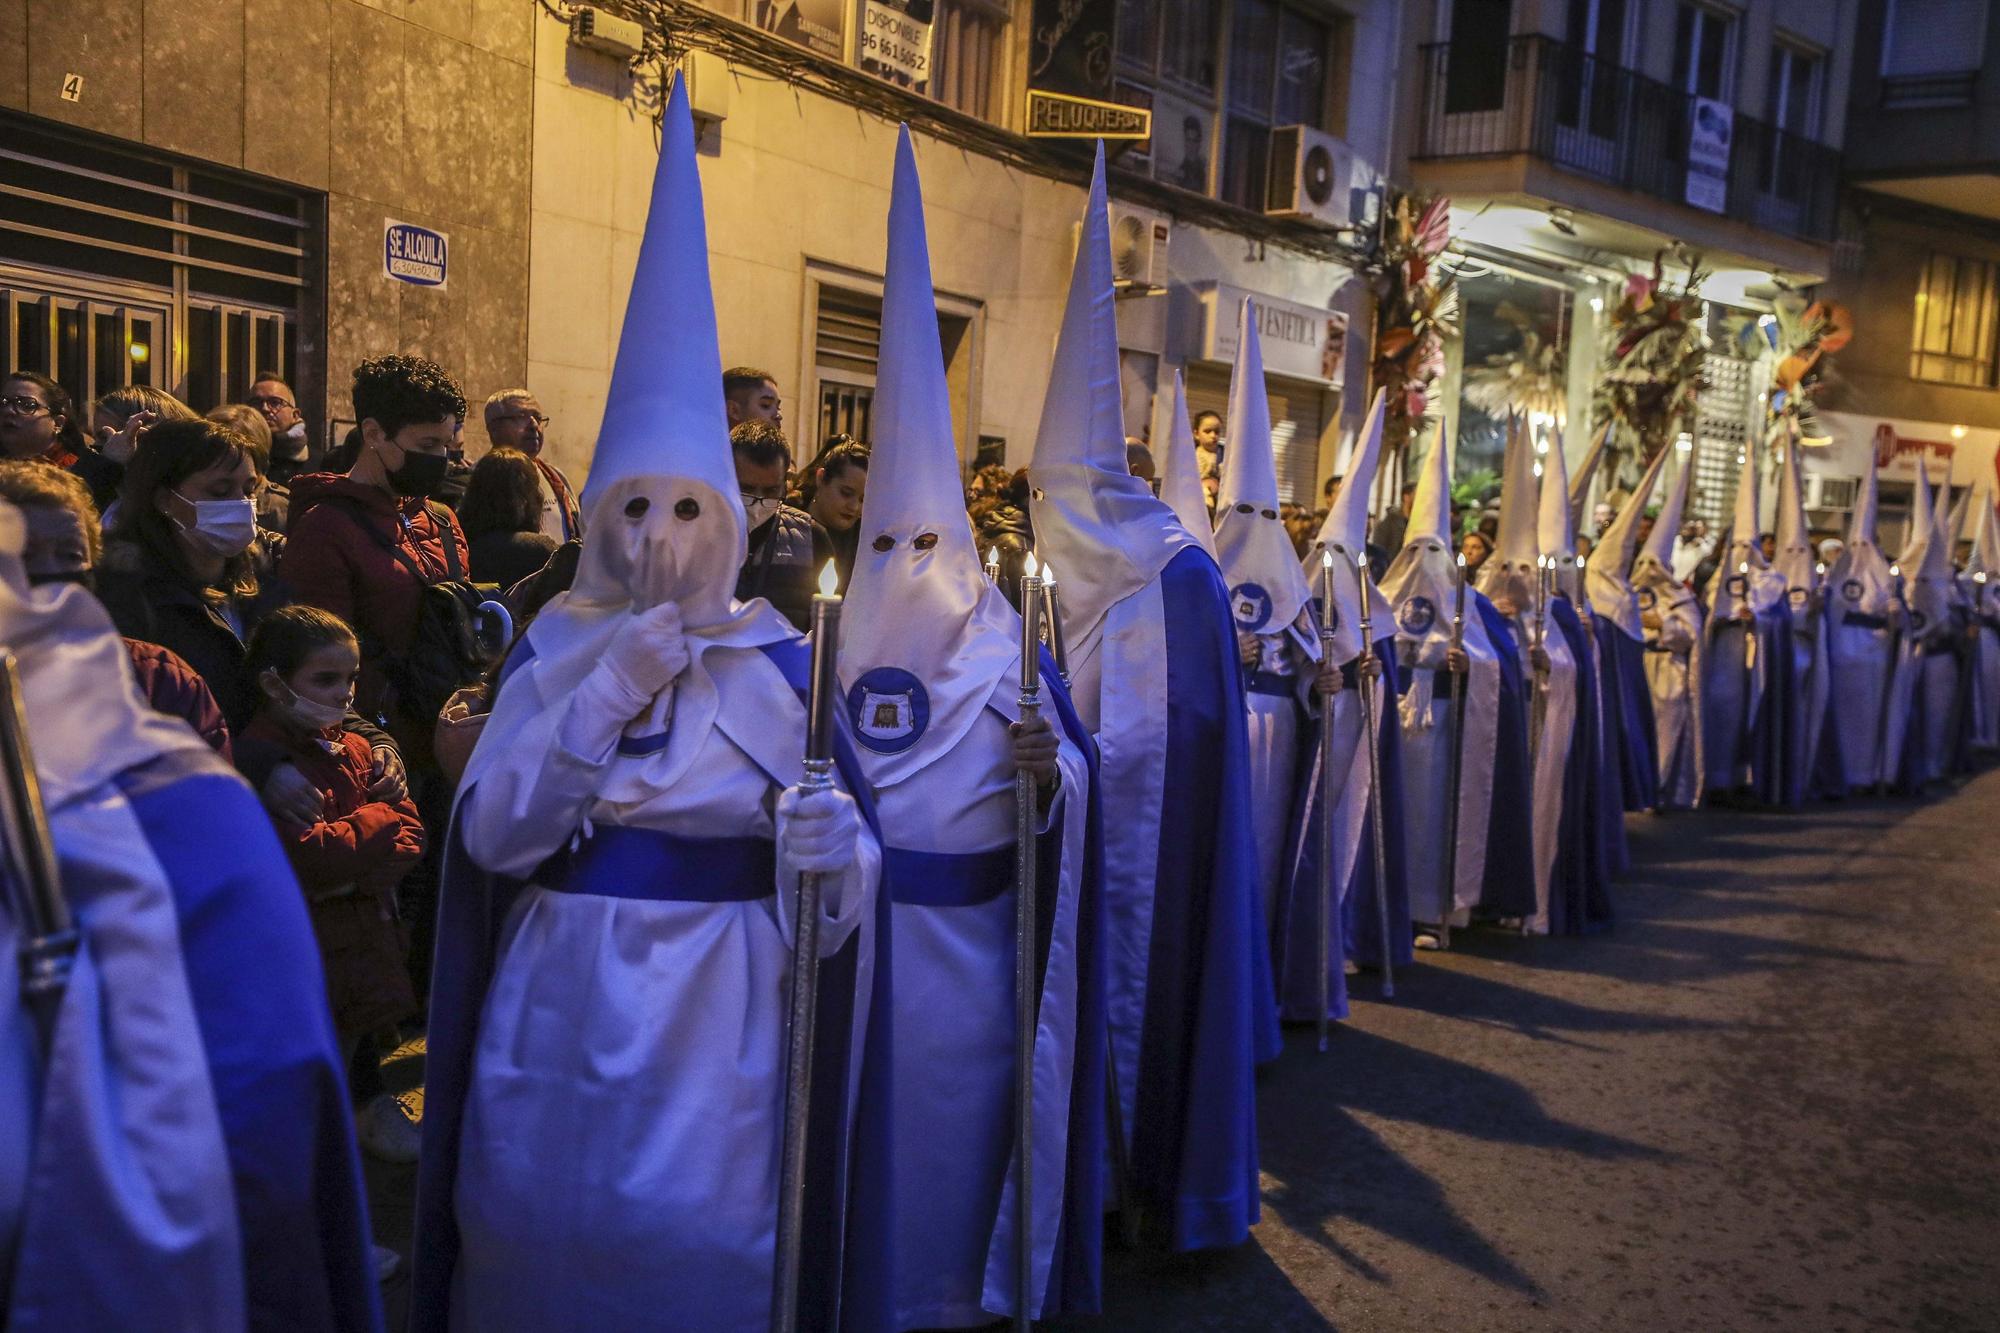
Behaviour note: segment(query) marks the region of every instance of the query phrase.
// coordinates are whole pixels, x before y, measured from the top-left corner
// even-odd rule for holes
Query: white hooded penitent
[[[1538,487],[1533,471],[1533,449],[1517,418],[1510,417],[1504,458],[1500,517],[1494,550],[1478,572],[1477,586],[1507,614],[1531,614],[1536,599],[1541,555],[1538,528]]]
[[[1643,641],[1643,629],[1635,590],[1628,576],[1638,547],[1637,529],[1673,448],[1669,445],[1660,449],[1625,504],[1599,538],[1587,563],[1587,585],[1593,613],[1609,620],[1634,641]]]
[[[1152,582],[1180,550],[1197,541],[1144,481],[1131,475],[1127,463],[1103,149],[1099,143],[1067,300],[1030,466],[1038,556],[1059,569],[1068,638],[1073,650],[1093,636],[1110,608]]]
[[[1228,421],[1229,446],[1222,464],[1214,544],[1238,630],[1258,634],[1276,634],[1290,630],[1299,647],[1314,661],[1320,656],[1316,633],[1300,616],[1311,594],[1290,538],[1280,517],[1269,408],[1253,299],[1245,298],[1240,306],[1237,354],[1232,376]]]
[[[1380,456],[1386,403],[1384,391],[1378,389],[1336,495],[1312,549],[1301,566],[1313,595],[1321,593],[1325,552],[1333,551],[1333,604],[1324,608],[1332,634],[1332,661],[1342,665],[1364,651],[1359,628],[1360,595],[1356,562],[1365,560],[1370,497]],[[1393,631],[1392,608],[1371,581],[1371,635],[1387,638]]]
[[[844,620],[839,666],[841,680],[863,703],[857,725],[861,742],[871,750],[870,777],[879,786],[891,785],[945,754],[962,739],[1020,659],[1019,618],[997,586],[987,580],[964,511],[963,488],[939,334],[920,182],[907,126],[899,137],[891,202],[877,383],[873,403],[873,460]]]
[[[1183,525],[1212,556],[1215,552],[1213,526],[1201,477],[1187,407],[1183,373],[1176,368],[1170,393],[1164,390],[1156,395],[1151,437],[1161,470],[1160,496]]]

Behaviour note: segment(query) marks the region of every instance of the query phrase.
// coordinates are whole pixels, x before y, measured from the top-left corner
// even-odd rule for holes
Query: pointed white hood
[[[1780,467],[1773,567],[1785,580],[1794,613],[1803,613],[1818,586],[1817,555],[1810,540],[1803,498],[1802,450],[1796,424],[1788,426]]]
[[[1905,595],[1912,615],[1911,634],[1918,639],[1931,638],[1948,627],[1951,598],[1952,569],[1944,547],[1941,519],[1934,507],[1932,493],[1920,462],[1914,480],[1911,528],[1899,562],[1905,582]]]
[[[1541,553],[1538,531],[1539,489],[1533,472],[1534,458],[1532,446],[1518,420],[1510,417],[1504,461],[1499,527],[1494,551],[1478,572],[1477,587],[1485,596],[1518,614],[1533,610],[1539,582],[1538,569]]]
[[[1030,466],[1037,554],[1058,568],[1069,641],[1073,646],[1094,633],[1111,607],[1151,583],[1180,550],[1199,543],[1141,479],[1131,476],[1126,460],[1103,148],[1099,142],[1069,292]]]
[[[1575,603],[1582,597],[1582,576],[1577,553],[1575,522],[1567,499],[1569,490],[1563,441],[1560,433],[1555,433],[1548,454],[1542,455],[1543,471],[1539,484],[1537,539],[1540,552],[1553,560],[1552,588]]]
[[[1280,517],[1269,410],[1253,299],[1245,298],[1240,306],[1237,354],[1232,376],[1227,429],[1229,445],[1222,462],[1214,544],[1238,630],[1266,635],[1293,629],[1299,643],[1315,661],[1318,655],[1316,635],[1309,627],[1299,632],[1299,616],[1310,595],[1295,549]]]
[[[973,535],[964,518],[963,486],[937,320],[921,188],[908,126],[899,135],[888,224],[880,356],[872,411],[873,459],[842,627],[839,670],[873,782],[885,787],[916,773],[961,741],[1004,681],[1019,670],[1020,619],[998,588],[986,580]]]
[[[1955,560],[1958,543],[1966,537],[1966,521],[1974,495],[1979,488],[1975,485],[1966,487],[1943,509],[1949,516],[1945,525],[1947,560]],[[1945,495],[1950,496],[1950,486],[1948,478],[1945,484]]]
[[[1711,581],[1709,607],[1712,624],[1721,625],[1734,617],[1739,606],[1747,601],[1754,611],[1767,611],[1783,597],[1784,581],[1771,570],[1762,553],[1760,541],[1757,448],[1753,441],[1745,441],[1729,541],[1720,566]]]
[[[1572,530],[1580,526],[1586,502],[1595,476],[1605,452],[1613,426],[1612,420],[1607,419],[1598,429],[1577,469],[1570,477],[1568,494]]]
[[[1964,572],[1970,585],[1976,615],[2000,618],[2000,514],[1996,514],[1994,493],[1989,486],[1976,497],[1971,514],[1972,549]]]
[[[1450,495],[1448,446],[1441,433],[1421,466],[1403,548],[1392,561],[1381,583],[1382,594],[1394,609],[1400,635],[1418,641],[1449,634],[1458,584],[1457,555],[1450,528]],[[1483,627],[1468,599],[1465,626],[1467,642],[1486,643]]]
[[[1593,611],[1611,622],[1634,641],[1643,641],[1644,635],[1636,589],[1628,577],[1638,546],[1638,528],[1673,448],[1669,445],[1659,450],[1626,503],[1599,538],[1587,563],[1588,589]]]
[[[1211,555],[1215,554],[1213,526],[1199,468],[1187,405],[1183,373],[1176,368],[1170,392],[1163,390],[1155,396],[1151,441],[1161,469],[1160,496],[1183,525]]]
[[[1879,502],[1876,455],[1869,449],[1867,469],[1852,518],[1846,546],[1828,572],[1829,596],[1827,604],[1830,614],[1843,619],[1848,612],[1886,618],[1894,608],[1894,581],[1890,571],[1891,562],[1877,544],[1877,521]]]
[[[1336,495],[1312,549],[1300,566],[1313,595],[1319,598],[1324,586],[1326,552],[1333,552],[1332,603],[1321,608],[1332,632],[1331,656],[1335,664],[1345,664],[1364,651],[1359,625],[1362,605],[1357,577],[1357,561],[1365,561],[1369,500],[1380,456],[1386,401],[1384,391],[1378,389]],[[1377,640],[1394,635],[1391,606],[1380,590],[1370,583],[1369,615],[1371,636]]]
[[[596,447],[581,501],[590,541],[586,542],[569,600],[578,605],[646,607],[667,601],[678,602],[688,630],[720,625],[734,618],[732,595],[746,549],[747,529],[728,438],[700,177],[684,79],[676,79],[664,117],[654,187]]]

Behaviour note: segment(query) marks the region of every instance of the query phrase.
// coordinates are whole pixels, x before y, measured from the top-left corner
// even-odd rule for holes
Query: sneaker
[[[1430,932],[1422,932],[1415,935],[1414,948],[1421,951],[1435,951],[1443,947],[1437,934]]]
[[[372,1257],[378,1284],[387,1282],[394,1278],[400,1271],[402,1261],[399,1254],[393,1249],[377,1244],[371,1244]]]
[[[384,1162],[406,1164],[418,1161],[421,1135],[418,1126],[410,1120],[393,1094],[382,1093],[371,1099],[356,1115],[357,1131],[361,1147],[372,1156]]]

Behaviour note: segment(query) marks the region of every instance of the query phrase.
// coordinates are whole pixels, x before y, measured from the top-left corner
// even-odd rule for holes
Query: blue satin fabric
[[[1561,633],[1577,665],[1577,718],[1565,770],[1564,795],[1555,866],[1550,890],[1549,933],[1583,935],[1608,928],[1614,920],[1609,881],[1627,865],[1621,778],[1613,742],[1600,730],[1593,643],[1568,600],[1556,597],[1548,603],[1548,622]]]
[[[936,907],[975,906],[992,901],[1013,887],[1016,874],[1015,850],[1009,846],[982,852],[950,853],[884,848],[884,874],[895,887],[894,900],[897,904]],[[1049,847],[1060,848],[1059,823],[1038,842],[1038,851],[1044,852],[1037,865],[1047,861]]]
[[[1608,617],[1600,616],[1593,619],[1593,632],[1600,668],[1596,676],[1602,693],[1604,724],[1616,732],[1606,740],[1615,748],[1621,782],[1623,808],[1628,811],[1650,810],[1658,805],[1658,741],[1651,694],[1644,668],[1644,646],[1624,633]]]
[[[1501,676],[1484,873],[1480,906],[1482,913],[1502,917],[1529,917],[1536,911],[1535,867],[1533,853],[1533,779],[1528,756],[1526,687],[1510,624],[1483,594],[1472,592],[1469,599],[1483,622],[1489,642],[1495,645]],[[1467,769],[1462,781],[1488,780],[1488,776]]]
[[[181,934],[182,959],[210,1069],[237,1198],[251,1328],[281,1332],[380,1329],[383,1324],[341,1057],[328,1010],[321,966],[302,894],[265,813],[248,787],[207,752],[179,752],[120,775],[117,781],[171,885]]]
[[[892,1254],[893,1154],[889,1131],[892,1030],[891,889],[885,872],[874,915],[874,985],[851,1131],[846,1109],[859,946],[855,940],[822,961],[809,1131],[814,1145],[852,1142],[847,1155],[817,1151],[808,1162],[806,1215],[809,1223],[803,1247],[800,1316],[803,1327],[888,1331],[893,1322]],[[450,1292],[460,1244],[455,1198],[460,1136],[481,1010],[492,979],[501,928],[526,882],[487,874],[467,855],[455,820],[448,843],[440,901],[427,1057],[423,1154],[420,1161],[410,1327],[413,1333],[450,1328]],[[835,768],[872,832],[881,837],[871,796],[852,753],[843,715],[836,709]],[[761,648],[803,700],[809,682],[810,648],[800,639]],[[533,655],[524,647],[506,664],[509,673]]]
[[[1131,1152],[1135,1190],[1142,1208],[1165,1225],[1175,1250],[1235,1245],[1260,1215],[1253,1066],[1260,1042],[1276,1035],[1267,958],[1259,942],[1262,918],[1250,808],[1242,671],[1225,589],[1213,559],[1196,546],[1178,553],[1160,576],[1169,698],[1165,783]]]
[[[532,880],[543,887],[566,892],[635,899],[713,903],[755,901],[775,894],[776,843],[763,838],[691,838],[639,827],[597,825],[578,846],[560,851],[537,867]]]
[[[1746,786],[1754,800],[1767,805],[1796,805],[1803,799],[1804,775],[1789,758],[1796,747],[1790,742],[1797,711],[1792,705],[1793,679],[1790,609],[1782,602],[1772,610],[1757,614],[1747,631],[1756,634],[1756,650],[1763,664],[1764,690],[1755,713],[1745,718],[1739,709],[1709,708],[1703,717],[1706,787],[1711,792],[1726,792]],[[1718,626],[1707,649],[1704,688],[1722,671],[1742,671],[1746,627],[1737,621]],[[1741,780],[1742,769],[1748,767],[1747,783]]]

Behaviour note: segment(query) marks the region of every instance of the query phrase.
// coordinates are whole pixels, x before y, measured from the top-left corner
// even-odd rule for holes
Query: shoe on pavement
[[[376,1277],[378,1284],[388,1282],[400,1272],[402,1262],[399,1254],[393,1249],[377,1244],[371,1244],[371,1248]]]
[[[393,1094],[382,1093],[371,1099],[356,1115],[357,1132],[361,1147],[372,1156],[384,1162],[406,1164],[418,1161],[421,1138],[419,1127],[410,1120]]]

